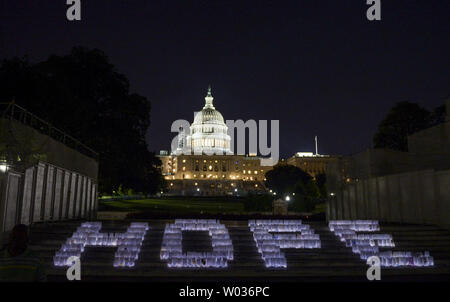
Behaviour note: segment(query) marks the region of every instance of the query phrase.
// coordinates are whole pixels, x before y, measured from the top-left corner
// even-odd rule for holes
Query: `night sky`
[[[131,84],[131,90],[148,98],[152,103],[151,124],[148,134],[149,150],[168,149],[173,135],[170,131],[172,121],[178,119],[193,120],[193,112],[202,108],[208,84],[212,85],[215,106],[226,119],[280,120],[280,150],[284,158],[298,151],[314,151],[314,135],[319,136],[319,152],[325,154],[350,154],[370,147],[378,124],[396,102],[407,100],[419,103],[430,110],[442,104],[449,94],[450,80],[450,1],[382,0],[382,20],[369,22],[366,18],[366,0],[229,1],[145,0],[82,0],[82,21],[67,22],[65,0],[28,1],[18,0],[0,0],[0,59],[26,55],[34,62],[46,59],[51,54],[66,55],[74,45],[103,49],[119,72],[127,76]]]

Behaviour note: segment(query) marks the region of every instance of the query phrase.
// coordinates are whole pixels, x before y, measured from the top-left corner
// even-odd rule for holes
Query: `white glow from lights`
[[[8,169],[8,166],[5,164],[0,164],[0,172],[1,172],[5,173]]]
[[[310,225],[303,225],[301,220],[249,220],[248,225],[253,234],[254,239],[259,253],[264,261],[266,267],[287,268],[287,264],[285,256],[280,250],[282,248],[321,248],[321,242],[318,234],[314,234],[314,230],[310,229]],[[299,233],[301,234],[272,234],[270,233]]]
[[[196,268],[203,267],[224,268],[228,266],[228,261],[234,260],[233,246],[227,228],[217,220],[205,219],[177,219],[174,224],[170,224],[166,225],[160,255],[160,260],[166,260],[169,268]],[[211,238],[213,252],[202,253],[198,252],[192,252],[182,253],[182,231],[208,231]]]
[[[160,254],[160,259],[166,262],[169,268],[228,268],[228,262],[234,260],[234,248],[227,228],[217,220],[209,219],[177,219],[174,224],[166,224]],[[395,247],[392,234],[381,234],[378,220],[337,220],[329,222],[329,229],[348,247],[363,260],[367,260],[371,256],[378,256],[382,267],[429,267],[434,266],[434,259],[428,251],[420,252],[383,250],[381,249]],[[100,233],[102,222],[86,222],[81,224],[73,234],[54,255],[53,260],[54,265],[60,267],[72,265],[66,261],[71,256],[81,257],[86,247],[116,247],[113,267],[134,267],[141,251],[143,241],[149,228],[147,223],[132,222],[125,233]],[[306,249],[321,248],[320,236],[311,229],[309,225],[304,225],[301,220],[249,220],[248,224],[258,251],[267,268],[287,268],[287,261],[285,255],[281,250],[285,248]],[[212,252],[182,252],[182,231],[207,231],[211,237]]]
[[[332,232],[339,237],[342,242],[345,242],[346,246],[352,248],[352,252],[360,255],[361,260],[367,260],[370,256],[375,256],[379,257],[381,266],[388,267],[401,267],[407,266],[411,267],[434,266],[434,259],[430,255],[428,251],[415,253],[399,251],[380,251],[380,247],[396,247],[391,234],[357,234],[356,232],[364,231],[365,232],[374,232],[381,231],[377,220],[335,220],[329,222],[329,227]]]
[[[285,199],[286,201],[290,201],[290,197],[288,196],[286,196]]]
[[[294,155],[297,157],[312,157],[314,156],[313,152],[298,152]]]
[[[100,233],[101,226],[101,222],[85,222],[73,233],[72,237],[66,240],[59,251],[56,252],[53,258],[54,264],[56,266],[69,266],[72,264],[67,261],[69,257],[74,256],[80,257],[86,246],[118,247],[115,254],[114,267],[134,267],[135,262],[138,258],[143,241],[146,233],[149,228],[147,223],[143,223],[133,222],[125,233]]]

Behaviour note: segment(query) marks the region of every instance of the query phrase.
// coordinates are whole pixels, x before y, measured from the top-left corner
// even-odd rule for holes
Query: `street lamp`
[[[7,163],[1,163],[0,166],[0,172],[4,173],[7,172],[8,168],[9,167],[5,164]]]

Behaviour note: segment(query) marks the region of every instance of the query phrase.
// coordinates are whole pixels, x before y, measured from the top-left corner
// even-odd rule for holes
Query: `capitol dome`
[[[228,128],[225,123],[222,114],[216,110],[213,104],[213,97],[211,91],[211,87],[209,87],[205,100],[205,104],[201,111],[196,113],[192,124],[190,127],[190,132],[186,139],[186,148],[188,149],[188,153],[201,154],[206,154],[210,155],[214,154],[218,155],[227,154],[232,154],[230,150],[230,137],[227,132]]]
[[[224,119],[221,113],[213,108],[203,108],[201,111],[196,114],[194,120],[194,124],[205,124],[209,123],[220,124],[224,124]]]

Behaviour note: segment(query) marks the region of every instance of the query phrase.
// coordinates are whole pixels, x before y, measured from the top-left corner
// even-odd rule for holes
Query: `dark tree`
[[[396,104],[390,111],[384,120],[379,125],[378,130],[373,139],[375,148],[385,148],[403,151],[407,151],[407,136],[424,129],[430,126],[430,112],[424,108],[421,107],[417,104],[405,101]]]
[[[312,178],[306,183],[301,182],[303,181],[299,181],[296,185],[294,189],[295,194],[295,198],[291,204],[291,209],[298,211],[304,211],[308,212],[312,211],[319,202],[321,194],[318,186],[316,182]]]
[[[283,197],[288,194],[290,195],[291,199],[289,206],[292,211],[307,212],[314,210],[315,206],[320,203],[322,198],[326,197],[326,190],[325,185],[326,179],[324,174],[319,174],[315,179],[303,170],[295,166],[289,165],[278,165],[266,173],[266,183],[267,187],[275,191],[277,195]]]
[[[15,58],[3,61],[0,67],[0,98],[3,102],[15,99],[16,103],[76,138],[99,153],[99,192],[110,192],[117,189],[119,185],[137,192],[153,193],[158,191],[163,180],[158,168],[160,162],[149,150],[144,136],[150,124],[150,102],[144,97],[130,92],[128,79],[117,71],[102,51],[96,49],[90,50],[79,47],[72,49],[70,54],[63,56],[52,55],[44,62],[32,64],[26,59]]]
[[[283,195],[287,193],[293,193],[296,185],[299,181],[306,185],[312,178],[309,174],[305,172],[301,169],[295,166],[291,165],[276,165],[273,169],[268,171],[265,175],[266,179],[266,186],[279,194]]]
[[[325,198],[327,197],[326,180],[326,175],[325,173],[321,173],[317,175],[316,176],[316,183],[318,187],[320,192],[321,198]]]
[[[434,109],[430,116],[430,126],[434,126],[445,122],[446,114],[446,106],[444,105],[442,105]]]

